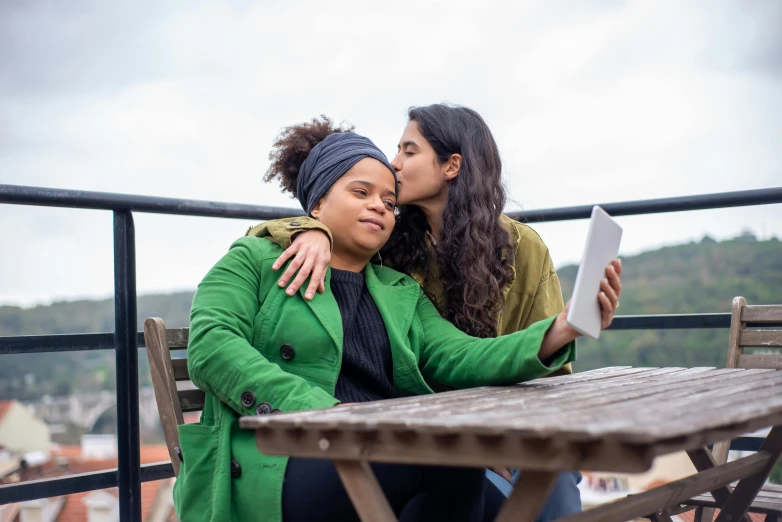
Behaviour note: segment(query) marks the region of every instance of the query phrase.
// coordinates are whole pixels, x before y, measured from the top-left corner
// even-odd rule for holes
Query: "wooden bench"
[[[172,358],[172,354],[177,351],[184,355],[188,346],[189,328],[166,329],[165,322],[159,318],[148,318],[144,325],[144,337],[149,360],[154,392],[166,443],[175,475],[178,476],[182,459],[177,426],[184,424],[183,412],[197,412],[202,410],[205,402],[205,393],[194,387],[190,381],[186,358]]]
[[[782,323],[782,305],[749,306],[744,297],[736,297],[733,301],[728,354],[726,367],[731,368],[758,369],[782,369],[782,330],[760,330],[747,328],[747,323]],[[764,486],[750,509],[754,513],[766,513],[766,522],[779,522],[782,518],[782,487],[768,484]],[[685,504],[697,507],[695,522],[713,521],[714,507],[720,507],[711,494],[706,494],[695,497]],[[714,460],[719,464],[727,463],[730,441],[724,441],[714,445],[713,454]],[[745,354],[745,348],[762,348],[768,350],[772,353]]]

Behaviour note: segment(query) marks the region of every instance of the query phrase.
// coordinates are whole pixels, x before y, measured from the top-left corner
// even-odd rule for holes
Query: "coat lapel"
[[[406,276],[391,269],[379,267],[369,264],[364,271],[366,285],[384,321],[390,342],[394,367],[395,386],[403,392],[427,393],[431,392],[420,375],[415,354],[411,351],[408,340],[408,336],[416,309],[421,290],[418,284],[397,284]],[[341,314],[330,288],[331,269],[329,268],[325,279],[326,292],[322,294],[317,293],[311,301],[304,300],[327,332],[337,348],[341,357],[343,342],[343,334]],[[306,282],[299,291],[303,300],[306,287]]]
[[[399,272],[369,264],[365,269],[365,282],[370,293],[382,316],[390,337],[393,332],[406,338],[411,325],[420,292],[420,288],[417,284],[397,285],[405,276]]]
[[[409,334],[421,292],[420,286],[413,282],[409,284],[398,284],[405,276],[393,270],[369,265],[365,270],[365,281],[385,323],[392,352],[394,379],[394,386],[401,395],[424,394],[432,392],[421,376],[416,355],[411,349],[409,341]]]
[[[341,313],[330,289],[330,285],[331,267],[327,269],[324,285],[327,290],[322,294],[316,292],[312,300],[305,300],[305,295],[309,279],[303,283],[299,291],[301,298],[309,307],[327,332],[337,348],[341,358],[343,342],[343,333]]]

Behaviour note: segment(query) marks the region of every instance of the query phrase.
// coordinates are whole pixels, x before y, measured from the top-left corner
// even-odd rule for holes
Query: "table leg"
[[[495,522],[531,522],[535,520],[552,489],[560,472],[529,471],[525,470],[521,474],[519,480],[514,487],[510,497],[505,503]]]
[[[719,465],[718,457],[709,451],[707,447],[703,447],[698,449],[687,451],[689,457],[698,472],[713,468]],[[710,492],[718,506],[723,506],[730,496],[733,490],[729,485],[725,485]],[[695,522],[713,522],[714,518],[714,508],[708,507],[702,507],[695,513]],[[750,522],[749,518],[746,514],[739,519],[742,522]]]
[[[334,464],[346,490],[362,522],[397,522],[397,519],[374,474],[366,461],[358,461],[336,460]]]
[[[718,515],[716,522],[732,522],[745,515],[770,474],[782,451],[782,426],[777,426],[772,429],[757,454],[765,453],[771,456],[766,466],[755,474],[740,480]]]

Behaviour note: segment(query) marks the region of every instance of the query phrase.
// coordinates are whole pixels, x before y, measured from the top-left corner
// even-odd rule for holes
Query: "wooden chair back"
[[[745,297],[735,297],[733,301],[728,354],[726,367],[731,368],[758,369],[782,369],[782,329],[761,329],[747,328],[747,324],[782,323],[782,305],[748,305]],[[726,441],[715,444],[713,452],[716,461],[721,464],[727,462],[730,445],[730,441]],[[745,354],[745,348],[759,348],[768,349],[771,353]]]
[[[782,323],[782,305],[748,305],[745,297],[735,297],[733,301],[728,354],[726,367],[731,368],[758,369],[782,369],[782,329],[763,329],[747,328],[748,323],[753,325],[774,323],[778,324]],[[712,452],[715,460],[719,465],[727,462],[731,441],[723,441],[714,445]],[[713,520],[713,508],[700,508],[695,518],[696,522]],[[765,349],[770,353],[759,353],[745,354],[745,348],[760,348]],[[778,508],[782,511],[782,503]]]
[[[782,369],[782,329],[748,329],[746,324],[782,323],[782,305],[772,305],[750,306],[743,297],[735,297],[733,303],[727,367],[736,368]],[[771,353],[753,354],[745,354],[745,348],[759,348],[766,349]]]
[[[187,359],[183,357],[172,358],[172,354],[177,351],[185,356],[189,337],[189,328],[166,329],[165,322],[159,318],[148,318],[144,324],[144,337],[149,360],[154,392],[167,447],[176,476],[178,476],[182,459],[177,426],[184,424],[183,413],[202,411],[206,393],[194,387],[190,381],[187,365]]]

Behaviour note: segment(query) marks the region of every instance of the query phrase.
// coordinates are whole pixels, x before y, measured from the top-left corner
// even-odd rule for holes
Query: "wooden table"
[[[344,484],[362,521],[396,521],[367,461],[464,466],[508,466],[525,470],[497,521],[534,521],[560,470],[587,470],[634,473],[648,470],[657,456],[686,449],[699,474],[563,519],[569,522],[602,521],[625,521],[645,516],[658,520],[670,520],[669,512],[691,497],[708,492],[724,505],[718,522],[741,521],[782,450],[782,371],[766,370],[611,367],[577,374],[540,379],[508,387],[486,387],[303,412],[241,418],[241,427],[256,430],[257,446],[266,454],[333,459]],[[706,445],[769,426],[774,426],[758,453],[717,467]],[[739,481],[734,490],[728,484]]]

